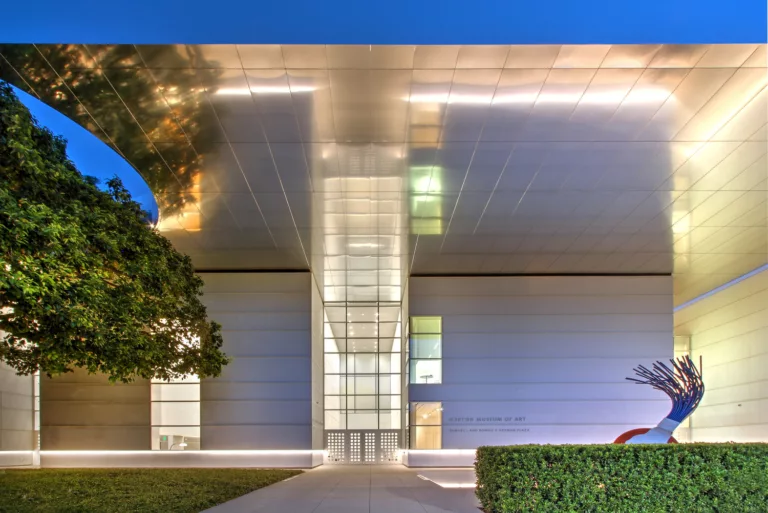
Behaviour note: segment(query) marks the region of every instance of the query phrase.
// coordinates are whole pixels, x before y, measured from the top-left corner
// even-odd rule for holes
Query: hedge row
[[[674,513],[768,513],[768,444],[666,444],[662,445],[597,445],[484,447],[478,448],[475,466],[477,478],[477,494],[485,513],[537,512]]]

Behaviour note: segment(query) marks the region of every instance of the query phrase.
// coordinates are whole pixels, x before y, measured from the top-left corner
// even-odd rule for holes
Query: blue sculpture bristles
[[[658,390],[660,390],[669,396],[673,404],[672,409],[667,417],[680,423],[695,410],[703,397],[705,388],[702,379],[702,375],[688,355],[676,360],[671,360],[674,370],[660,361],[653,364],[653,371],[643,366],[633,369],[636,374],[643,379],[625,378],[639,384],[647,384]]]

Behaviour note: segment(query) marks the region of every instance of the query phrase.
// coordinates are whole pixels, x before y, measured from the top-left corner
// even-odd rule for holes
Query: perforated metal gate
[[[396,430],[383,430],[355,431],[335,430],[326,432],[326,464],[401,464],[400,441],[400,432]]]

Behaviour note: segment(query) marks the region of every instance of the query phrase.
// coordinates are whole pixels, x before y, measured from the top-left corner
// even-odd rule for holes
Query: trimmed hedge
[[[574,445],[564,446],[536,445],[478,448],[475,466],[477,481],[477,494],[485,513],[537,512],[674,513],[768,513],[768,444],[665,444],[661,445]]]

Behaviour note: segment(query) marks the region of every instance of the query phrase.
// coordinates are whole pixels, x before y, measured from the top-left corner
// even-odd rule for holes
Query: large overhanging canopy
[[[154,192],[161,210],[160,229],[202,269],[313,269],[327,300],[399,300],[408,274],[674,273],[678,304],[766,263],[768,230],[766,224],[766,45],[643,45],[424,46],[228,45],[0,45],[0,75],[81,123],[121,153],[142,174]]]

